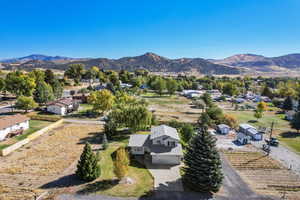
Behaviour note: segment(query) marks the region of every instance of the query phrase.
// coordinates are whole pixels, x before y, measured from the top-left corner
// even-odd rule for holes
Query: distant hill
[[[274,71],[295,70],[300,70],[300,54],[290,54],[282,56],[276,57],[265,57],[261,55],[249,54],[238,54],[224,59],[216,60],[211,59],[208,61],[215,63],[215,64],[219,64],[236,67],[242,67],[254,70],[261,71]]]
[[[118,59],[114,59],[100,58],[92,59],[70,60],[67,62],[62,63],[58,63],[57,60],[45,59],[33,59],[26,62],[20,63],[17,68],[30,70],[36,68],[46,68],[59,69],[63,70],[67,69],[69,64],[80,63],[84,64],[88,68],[93,66],[97,66],[101,68],[106,69],[120,70],[125,69],[129,71],[133,71],[137,69],[146,69],[153,72],[187,72],[194,71],[198,72],[202,74],[239,74],[240,70],[234,67],[219,64],[215,64],[204,59],[200,58],[191,58],[171,59],[163,57],[153,53],[147,53],[141,56],[129,57],[125,57]],[[6,66],[6,68],[13,68],[9,63]],[[17,66],[13,66],[14,68]]]
[[[67,62],[78,60],[83,60],[80,58],[74,58],[58,56],[49,56],[38,54],[33,54],[28,56],[17,58],[8,59],[0,60],[0,62],[9,64],[12,63],[25,63],[29,61],[47,61],[58,62],[69,61]]]

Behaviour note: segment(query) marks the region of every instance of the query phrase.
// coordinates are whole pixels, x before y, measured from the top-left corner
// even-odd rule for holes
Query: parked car
[[[272,146],[276,146],[276,148],[279,144],[279,141],[275,138],[271,137],[270,139],[265,139],[265,141],[268,145]]]

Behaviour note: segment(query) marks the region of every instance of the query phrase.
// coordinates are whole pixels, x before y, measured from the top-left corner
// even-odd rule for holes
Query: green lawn
[[[261,126],[270,128],[272,122],[275,122],[274,128],[274,132],[277,137],[281,142],[283,144],[295,151],[295,152],[300,153],[300,134],[297,134],[295,130],[291,129],[288,121],[284,120],[284,114],[276,114],[273,112],[266,112],[264,113],[262,118],[255,122],[253,122],[257,119],[253,116],[254,111],[226,111],[226,113],[234,115],[237,119],[239,123],[248,123],[257,127]]]
[[[73,112],[66,116],[67,118],[72,117],[72,118],[87,119],[94,119],[98,117],[99,117],[97,113],[93,113],[92,110],[93,106],[89,104],[80,104],[80,106],[78,110],[78,111]]]
[[[29,129],[28,129],[23,133],[25,134],[20,135],[15,137],[15,139],[19,141],[24,139],[28,137],[31,134],[49,125],[54,122],[35,120],[30,120],[29,123]]]
[[[129,168],[129,172],[128,176],[134,180],[134,184],[119,184],[113,172],[113,162],[112,155],[118,148],[122,146],[126,146],[127,142],[128,142],[128,138],[121,137],[117,139],[119,140],[110,143],[108,149],[101,151],[100,155],[101,157],[100,163],[101,167],[101,177],[92,183],[85,186],[79,193],[94,193],[107,195],[111,196],[128,197],[139,197],[147,194],[152,191],[153,187],[153,179],[148,170],[142,165],[136,161],[132,159]]]
[[[257,127],[261,126],[266,127],[270,127],[272,122],[275,122],[275,129],[286,130],[290,130],[289,122],[285,120],[284,119],[284,114],[276,114],[273,112],[264,112],[263,116],[262,118],[257,120],[254,116],[254,112],[252,111],[226,111],[226,113],[234,115],[237,119],[239,123],[248,123],[253,125]]]

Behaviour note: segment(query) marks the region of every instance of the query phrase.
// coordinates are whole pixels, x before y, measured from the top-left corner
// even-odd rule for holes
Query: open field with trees
[[[196,122],[201,112],[201,109],[197,109],[193,107],[190,100],[184,97],[175,95],[169,96],[170,95],[159,96],[154,93],[148,93],[144,95],[140,95],[149,102],[149,109],[154,112],[154,113],[158,120],[164,122],[172,120],[177,120],[183,122],[197,123]]]

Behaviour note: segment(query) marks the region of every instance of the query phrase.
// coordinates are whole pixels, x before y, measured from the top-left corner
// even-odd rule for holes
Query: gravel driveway
[[[300,175],[300,156],[282,145],[277,146],[279,147],[271,147],[271,151],[270,155],[273,159],[277,160],[282,163],[285,167],[290,169],[299,175]],[[260,149],[262,149],[262,145],[264,144],[264,141],[260,141],[258,142],[252,142],[252,144],[256,147]]]

